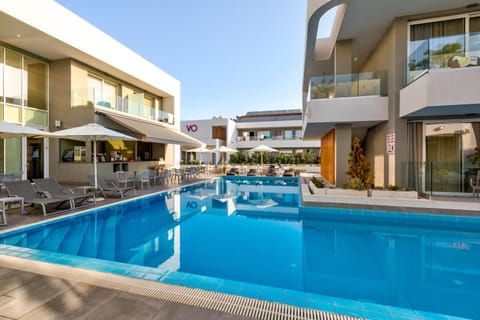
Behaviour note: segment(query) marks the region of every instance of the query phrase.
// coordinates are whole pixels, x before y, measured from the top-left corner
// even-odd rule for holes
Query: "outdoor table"
[[[1,225],[7,225],[6,213],[7,205],[8,205],[9,210],[10,208],[11,203],[19,202],[21,207],[21,212],[22,216],[24,213],[24,197],[13,196],[11,197],[4,197],[0,198],[1,205],[0,210],[1,211],[3,220],[1,221],[4,223],[0,224]]]

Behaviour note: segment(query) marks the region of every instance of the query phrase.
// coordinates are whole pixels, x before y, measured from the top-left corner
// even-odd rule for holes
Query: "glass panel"
[[[407,82],[410,82],[422,74],[429,69],[434,69],[451,67],[455,67],[461,57],[465,57],[465,18],[456,19],[426,23],[411,25],[410,30],[410,36],[408,66]]]
[[[259,130],[257,133],[258,140],[267,140],[271,139],[271,135],[270,131],[266,130]]]
[[[110,108],[117,109],[117,102],[116,104],[117,96],[117,89],[116,85],[106,82],[104,82],[103,93],[103,101],[105,102],[103,106],[106,107]]]
[[[4,87],[3,82],[4,64],[4,49],[0,47],[0,101],[3,102],[3,97],[4,93],[3,89]],[[0,118],[0,119],[4,119],[2,118],[4,117]],[[3,110],[2,111],[3,113]]]
[[[293,139],[293,131],[291,130],[286,130],[284,131],[284,135],[283,135],[285,140],[289,140]]]
[[[92,105],[100,103],[101,106],[102,96],[102,80],[98,78],[89,75],[87,81],[88,92],[87,93],[88,105]]]
[[[425,139],[426,147],[425,182],[425,191],[436,193],[446,192],[450,193],[471,192],[470,177],[475,177],[480,167],[480,151],[479,147],[480,135],[480,122],[465,123],[439,123],[426,125],[426,135]]]
[[[5,108],[4,120],[11,122],[20,123],[22,123],[22,109],[20,106],[6,105]]]
[[[22,138],[10,138],[5,140],[6,146],[6,150],[9,151],[5,153],[6,167],[6,172],[11,173],[18,173],[22,172]]]
[[[30,108],[25,108],[24,110],[25,122],[26,125],[47,126],[47,121],[48,115],[47,111]]]
[[[300,129],[298,130],[296,130],[295,133],[295,138],[298,139],[302,139],[302,130]]]
[[[48,68],[46,64],[30,58],[26,57],[24,59],[24,91],[23,89],[24,94],[23,99],[25,102],[25,106],[33,107],[34,108],[43,110],[47,110],[47,100]]]
[[[317,77],[312,78],[310,82],[310,99],[319,99],[343,97],[365,96],[372,95],[386,96],[387,92],[386,82],[387,84],[386,72],[364,72],[366,73],[352,74],[341,74]]]
[[[4,75],[5,87],[5,94],[6,102],[12,104],[18,105],[22,105],[22,57],[12,51],[6,50],[5,71]]]
[[[480,55],[480,16],[476,17],[473,17],[469,19],[470,23],[469,28],[470,32],[469,37],[469,46],[470,56],[477,56],[477,60]]]
[[[5,173],[4,170],[5,165],[4,152],[4,144],[5,140],[4,139],[0,139],[0,173]]]
[[[144,117],[150,119],[155,119],[155,110],[153,102],[153,99],[149,97],[144,97],[144,102],[143,100],[144,108]]]

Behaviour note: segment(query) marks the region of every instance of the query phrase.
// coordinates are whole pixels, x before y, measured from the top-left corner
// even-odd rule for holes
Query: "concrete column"
[[[351,149],[352,135],[352,124],[342,124],[336,126],[335,131],[335,152],[336,166],[335,171],[336,177],[335,179],[337,187],[342,187],[348,181],[348,177],[345,173],[348,167],[348,154]]]

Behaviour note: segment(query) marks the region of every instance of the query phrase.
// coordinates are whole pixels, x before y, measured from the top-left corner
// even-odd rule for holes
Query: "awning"
[[[98,112],[96,113],[112,121],[129,130],[140,134],[139,140],[147,142],[170,144],[175,144],[187,146],[201,146],[202,142],[174,128],[170,128],[160,123],[155,123],[134,118],[115,113]]]

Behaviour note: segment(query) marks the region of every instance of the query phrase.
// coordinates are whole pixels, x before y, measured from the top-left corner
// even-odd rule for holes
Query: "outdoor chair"
[[[161,180],[165,179],[164,178],[160,173],[161,172],[155,169],[150,169],[148,170],[149,174],[149,178],[153,185],[159,184]]]
[[[258,176],[258,174],[257,169],[252,168],[252,169],[249,170],[247,174],[247,176]]]
[[[18,180],[16,181],[5,181],[4,184],[5,187],[9,196],[18,196],[24,198],[24,203],[33,205],[33,210],[36,206],[40,206],[42,209],[44,217],[51,214],[56,214],[70,210],[74,210],[74,205],[72,199],[61,198],[57,198],[46,192],[38,191],[35,188],[28,180]],[[47,214],[47,206],[52,205],[56,211]],[[69,209],[58,210],[62,205],[68,203],[69,205]]]
[[[70,188],[68,191],[64,190],[60,184],[56,180],[52,178],[45,178],[41,179],[33,179],[34,184],[37,186],[40,192],[46,192],[55,198],[69,200],[72,202],[73,209],[76,209],[78,207],[95,204],[93,202],[88,202],[88,199],[92,198],[92,195],[86,194],[75,194]]]
[[[150,174],[150,170],[143,170],[140,174],[140,175],[137,181],[143,191],[144,187],[145,183],[146,184],[150,190],[150,178],[151,178]]]
[[[134,195],[136,196],[136,190],[134,185],[132,186],[122,187],[117,184],[113,182],[108,182],[103,179],[103,177],[99,176],[97,178],[97,190],[101,193],[104,198],[107,198],[105,193],[109,192],[114,194],[118,194],[123,200],[127,192],[133,190]],[[94,177],[90,175],[89,176],[88,178],[91,185],[94,186]]]
[[[116,182],[119,186],[121,185],[125,188],[127,188],[133,185],[134,187],[135,183],[135,179],[131,178],[128,177],[127,172],[123,171],[116,171],[115,173],[117,181]]]

